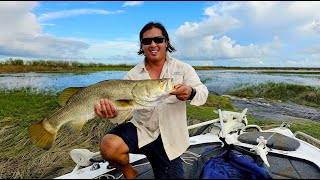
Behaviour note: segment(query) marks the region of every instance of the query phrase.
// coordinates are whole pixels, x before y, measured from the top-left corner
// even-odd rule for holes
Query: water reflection
[[[127,72],[128,71],[100,71],[102,72],[84,73],[25,73],[5,74],[1,74],[0,79],[0,87],[2,88],[11,89],[25,87],[30,87],[43,90],[49,90],[60,91],[67,87],[76,87],[87,86],[104,80],[117,79],[122,79]],[[223,94],[237,86],[244,84],[253,85],[269,81],[278,83],[281,82],[320,87],[320,74],[262,74],[257,70],[203,70],[197,72],[200,78],[208,88],[210,92],[218,94]]]

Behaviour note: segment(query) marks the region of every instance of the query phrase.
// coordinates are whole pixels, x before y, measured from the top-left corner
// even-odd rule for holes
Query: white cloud
[[[257,45],[251,44],[247,46],[241,46],[234,41],[230,38],[226,36],[222,36],[222,37],[217,39],[213,39],[209,36],[201,38],[193,39],[184,42],[186,43],[177,45],[179,50],[178,55],[184,58],[208,60],[213,60],[222,58],[226,59],[241,58],[253,58],[262,57],[268,52],[263,49],[258,47]]]
[[[295,19],[296,18],[303,18],[301,19],[311,18],[315,16],[315,15],[319,15],[320,2],[318,1],[294,1],[290,2],[287,2],[288,7],[285,8],[288,10],[286,10],[288,14],[285,15],[289,18]],[[284,8],[283,10],[285,10]]]
[[[218,16],[218,13],[217,15],[216,11],[214,7],[208,7],[207,9],[206,7],[203,14],[209,16]]]
[[[240,22],[236,19],[229,16],[223,16],[215,15],[214,17],[210,17],[200,22],[196,23],[191,23],[187,22],[183,25],[179,27],[175,34],[175,40],[176,45],[179,50],[177,53],[178,57],[203,60],[205,59],[209,60],[223,58],[250,58],[259,57],[263,56],[266,52],[261,48],[256,45],[252,44],[246,46],[242,46],[238,44],[233,40],[229,37],[223,34],[240,26]]]
[[[222,34],[232,29],[239,27],[239,21],[231,17],[230,17],[224,16],[226,17],[213,18],[209,18],[202,21],[198,23],[193,23],[187,22],[179,27],[175,34],[177,38],[177,40],[181,40],[186,38],[191,39],[195,39],[199,37],[212,36],[217,36]]]
[[[283,46],[281,42],[279,37],[278,36],[274,36],[273,39],[271,46],[271,48],[276,50],[280,50],[284,47]]]
[[[50,20],[55,19],[67,17],[76,16],[86,14],[100,14],[105,15],[122,13],[123,11],[124,10],[110,11],[99,9],[75,9],[73,10],[69,10],[54,12],[41,14],[38,19],[41,22]]]
[[[277,56],[277,52],[278,53],[282,50],[284,49],[284,44],[283,44],[278,36],[275,36],[273,37],[271,42],[266,42],[258,47],[260,48],[259,49],[264,52],[263,55],[266,56]]]
[[[81,41],[69,39],[64,39],[55,37],[50,35],[46,35],[41,33],[41,26],[38,22],[35,15],[31,12],[34,8],[38,6],[38,2],[34,2],[28,1],[24,2],[0,1],[0,22],[1,26],[0,41],[0,56],[18,57],[41,58],[47,59],[48,58],[67,59],[71,59],[83,57],[82,51],[88,48],[88,44]]]
[[[0,43],[0,54],[3,55],[10,56],[31,57],[45,59],[51,58],[54,59],[72,59],[83,58],[81,51],[88,48],[88,45],[85,43],[80,41],[65,39],[58,38],[48,35],[38,35],[34,36],[25,34],[15,34],[15,39],[8,39]]]
[[[36,20],[36,16],[30,12],[33,8],[34,8],[39,4],[36,2],[26,2],[4,1],[0,1],[0,22],[1,26],[0,41],[4,38],[14,38],[14,34],[19,33],[34,35],[38,34],[41,30],[41,27]]]
[[[241,21],[249,21],[253,25],[258,26],[262,29],[263,28],[275,29],[276,27],[279,31],[282,28],[288,29],[288,26],[292,27],[292,29],[296,29],[296,27],[305,25],[309,22],[320,18],[320,2],[316,1],[258,1],[246,1],[242,2],[222,2],[207,8],[213,9],[220,14],[227,15],[234,17]]]
[[[101,42],[90,42],[90,46],[85,52],[85,56],[89,58],[90,59],[94,58],[100,61],[106,61],[103,63],[113,62],[114,60],[116,64],[120,59],[120,61],[127,60],[133,62],[135,61],[133,60],[140,60],[143,58],[137,54],[138,50],[139,50],[139,46],[138,42],[124,41],[103,41]]]
[[[299,26],[301,27],[297,27],[297,30],[303,33],[310,34],[316,34],[320,35],[320,21],[319,19],[315,19],[310,21],[305,23],[306,24]]]
[[[141,1],[127,1],[121,6],[123,7],[132,6],[136,6],[141,5],[145,2]]]
[[[229,11],[233,11],[238,9],[244,4],[240,4],[235,2],[221,1],[219,1],[215,3],[215,5],[208,7],[205,8],[203,14],[209,16],[220,16],[227,15]]]
[[[318,45],[306,47],[304,50],[304,53],[308,54],[311,55],[309,54],[314,55],[320,55],[320,44],[318,44]],[[319,61],[320,63],[320,58]]]
[[[242,59],[244,62],[249,60],[258,64],[265,64],[268,62],[262,60],[263,58],[274,57],[285,57],[284,52],[285,48],[289,48],[300,42],[296,41],[303,38],[304,42],[308,36],[309,40],[319,37],[320,27],[320,2],[284,2],[276,1],[258,2],[254,1],[236,2],[230,2],[224,1],[222,2],[214,2],[213,5],[204,9],[203,13],[206,17],[202,20],[197,22],[187,22],[179,27],[175,34],[174,41],[178,51],[175,53],[180,57],[195,60],[204,60],[235,59]],[[237,39],[241,40],[242,43],[237,43]],[[305,34],[301,33],[302,29]]]

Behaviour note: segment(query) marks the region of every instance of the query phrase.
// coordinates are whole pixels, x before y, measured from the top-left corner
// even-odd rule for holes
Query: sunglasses
[[[158,37],[148,38],[143,38],[141,41],[142,44],[145,45],[150,45],[152,42],[153,41],[157,44],[164,43],[162,42],[166,39],[165,38],[164,36],[156,36]]]

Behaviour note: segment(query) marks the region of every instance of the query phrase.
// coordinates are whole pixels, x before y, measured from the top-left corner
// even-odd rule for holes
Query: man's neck
[[[162,69],[165,63],[165,59],[161,61],[155,61],[157,62],[152,61],[148,61],[146,58],[145,65],[151,79],[159,79],[162,71]]]

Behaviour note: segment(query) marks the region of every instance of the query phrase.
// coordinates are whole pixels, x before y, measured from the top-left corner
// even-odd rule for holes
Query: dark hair
[[[168,47],[167,45],[166,51],[169,51],[170,53],[174,51],[176,51],[176,50],[170,43],[169,36],[165,28],[161,23],[157,22],[150,22],[146,24],[141,30],[139,35],[140,49],[138,52],[138,55],[144,54],[142,47],[141,41],[142,39],[143,33],[153,28],[159,28],[162,32],[162,34],[168,42]]]

